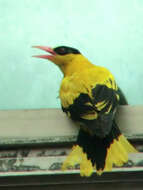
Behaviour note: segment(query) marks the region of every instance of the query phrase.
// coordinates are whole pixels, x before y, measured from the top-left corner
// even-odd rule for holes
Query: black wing
[[[78,98],[75,99],[72,105],[71,105],[67,108],[62,108],[64,112],[66,112],[69,116],[70,114],[71,119],[79,123],[82,129],[87,130],[91,135],[96,135],[102,138],[104,138],[110,131],[112,127],[112,124],[114,117],[117,105],[118,105],[118,92],[114,90],[111,88],[109,88],[105,85],[96,85],[96,87],[92,89],[92,98],[87,94],[81,93]]]

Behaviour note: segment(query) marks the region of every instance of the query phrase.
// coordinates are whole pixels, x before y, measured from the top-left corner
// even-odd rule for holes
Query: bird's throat
[[[83,56],[80,57],[79,56],[77,60],[76,58],[70,62],[61,64],[60,67],[61,71],[63,72],[64,76],[69,76],[75,73],[81,72],[86,69],[89,68],[94,67],[94,66],[90,61],[89,63],[88,59]]]

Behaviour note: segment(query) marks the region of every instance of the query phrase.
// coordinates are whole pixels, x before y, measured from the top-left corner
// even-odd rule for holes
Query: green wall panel
[[[72,0],[5,0],[0,0],[0,109],[45,108],[60,107],[60,102],[58,98],[58,91],[62,75],[57,67],[48,61],[32,58],[32,55],[41,53],[40,50],[32,49],[31,45],[46,45],[54,47],[60,45],[66,45],[76,47],[95,64],[104,66],[111,70],[115,76],[118,83],[125,93],[130,104],[143,104],[143,1],[139,0]]]

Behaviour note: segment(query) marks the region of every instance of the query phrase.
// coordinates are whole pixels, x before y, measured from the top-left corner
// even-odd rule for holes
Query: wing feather
[[[62,106],[63,111],[68,114],[71,118],[73,120],[79,123],[80,123],[80,125],[83,129],[88,130],[91,135],[96,135],[102,137],[104,137],[110,132],[112,125],[113,120],[119,100],[119,97],[118,88],[114,79],[110,73],[108,75],[101,80],[101,76],[99,82],[96,78],[95,83],[93,79],[94,78],[87,77],[85,74],[85,79],[83,79],[83,75],[80,75],[77,77],[67,78],[63,80],[60,92],[60,95]],[[95,75],[96,77],[96,72]]]

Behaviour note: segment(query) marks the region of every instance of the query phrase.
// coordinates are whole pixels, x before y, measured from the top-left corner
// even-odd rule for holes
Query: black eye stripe
[[[74,54],[80,54],[80,53],[77,49],[65,46],[62,46],[54,48],[54,50],[57,54],[62,55],[71,54],[69,53]]]
[[[60,48],[58,52],[61,54],[65,54],[67,52],[65,48]]]

